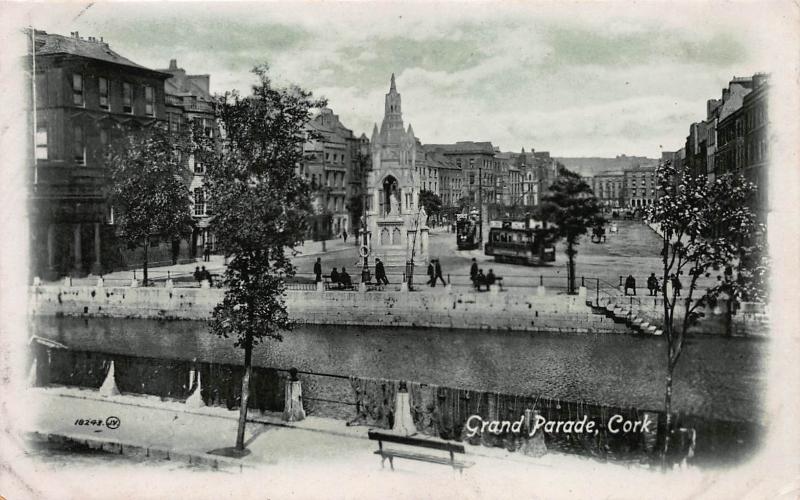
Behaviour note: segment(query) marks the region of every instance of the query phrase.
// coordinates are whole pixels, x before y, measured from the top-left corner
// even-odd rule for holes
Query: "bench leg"
[[[382,470],[385,466],[385,463],[386,457],[382,455],[381,456],[381,462]]]
[[[391,456],[389,456],[390,466],[391,470],[394,471],[393,462],[393,457]]]

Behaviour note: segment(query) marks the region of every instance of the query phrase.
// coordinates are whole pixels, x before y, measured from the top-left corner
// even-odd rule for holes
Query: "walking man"
[[[434,268],[432,260],[428,265],[427,269],[427,273],[429,277],[429,281],[427,283],[432,287],[436,286],[435,285],[435,273]]]
[[[342,234],[343,241],[346,245],[348,234],[346,230],[347,229],[343,229]]]
[[[434,260],[435,264],[435,268],[434,287],[437,280],[441,280],[443,286],[446,286],[447,284],[443,278],[442,271],[442,270],[439,259],[438,258]]]
[[[382,262],[379,258],[376,258],[375,269],[376,281],[380,284],[390,284],[386,276],[384,266]]]
[[[210,259],[211,249],[211,245],[210,243],[206,243],[204,251],[204,261],[209,263]]]
[[[314,265],[315,282],[321,282],[322,280],[322,272],[321,259],[318,257]]]

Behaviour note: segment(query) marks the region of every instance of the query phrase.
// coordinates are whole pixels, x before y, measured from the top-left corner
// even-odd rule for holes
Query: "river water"
[[[303,326],[286,334],[283,342],[270,341],[255,348],[254,363],[261,367],[291,368],[318,373],[403,380],[510,394],[521,394],[651,410],[662,410],[665,367],[665,342],[662,338],[601,334],[572,334],[339,326]],[[764,340],[698,336],[687,340],[677,371],[674,393],[675,410],[718,420],[762,422],[763,362],[768,345]],[[194,360],[215,363],[242,364],[242,350],[233,347],[233,340],[213,336],[204,322],[125,319],[34,317],[31,332],[81,351],[174,360]]]

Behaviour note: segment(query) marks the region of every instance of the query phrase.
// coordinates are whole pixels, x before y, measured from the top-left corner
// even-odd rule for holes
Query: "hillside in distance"
[[[555,159],[560,162],[567,168],[583,176],[595,175],[603,173],[621,171],[630,168],[634,168],[638,166],[651,166],[657,164],[659,160],[645,157],[637,156],[618,155],[614,158],[590,157],[556,157]]]

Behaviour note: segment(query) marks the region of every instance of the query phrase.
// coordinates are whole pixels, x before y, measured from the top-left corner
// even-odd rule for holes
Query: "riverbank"
[[[630,333],[626,326],[593,311],[586,303],[585,288],[582,294],[571,296],[548,293],[544,286],[529,293],[520,290],[481,292],[428,288],[418,291],[336,291],[292,290],[286,291],[286,305],[291,318],[301,324],[332,324],[374,326],[397,326],[575,333]],[[29,312],[34,315],[162,319],[207,320],[215,305],[221,301],[225,290],[214,288],[67,286],[62,284],[32,286],[29,290]]]

